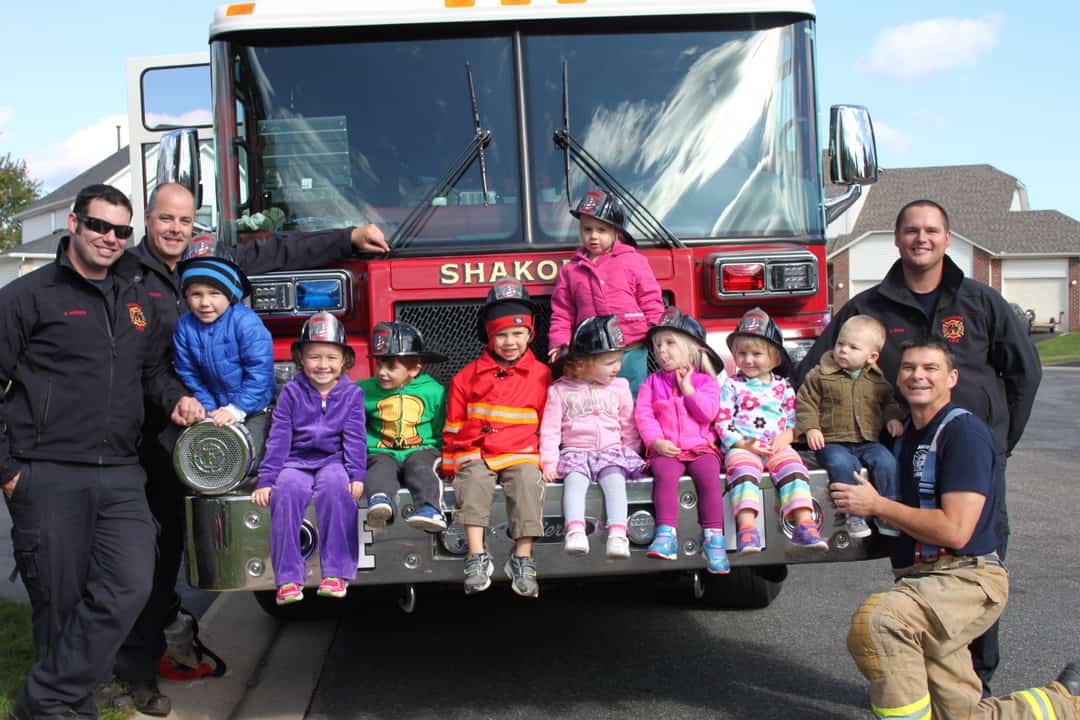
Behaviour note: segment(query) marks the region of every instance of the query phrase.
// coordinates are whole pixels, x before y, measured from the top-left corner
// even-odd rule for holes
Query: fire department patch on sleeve
[[[951,316],[942,319],[942,334],[945,339],[952,343],[957,343],[965,335],[965,328],[962,316]]]
[[[136,330],[141,332],[145,330],[147,326],[147,322],[142,307],[136,303],[129,303],[127,306],[130,319]]]

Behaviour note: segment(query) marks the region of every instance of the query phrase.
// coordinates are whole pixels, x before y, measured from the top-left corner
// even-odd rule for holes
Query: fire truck
[[[356,379],[371,374],[367,345],[375,322],[401,319],[420,327],[427,345],[451,358],[426,370],[443,383],[481,351],[475,332],[477,314],[492,283],[507,276],[519,277],[542,308],[533,350],[545,357],[548,302],[559,269],[578,247],[577,227],[568,210],[591,187],[617,194],[629,209],[631,233],[659,281],[666,301],[701,320],[711,346],[727,355],[725,338],[745,310],[760,305],[779,322],[790,356],[797,362],[828,322],[825,228],[878,174],[869,113],[857,106],[832,107],[827,130],[820,126],[816,95],[814,7],[808,0],[375,0],[367,2],[258,0],[218,8],[210,27],[208,64],[200,55],[129,67],[134,201],[137,219],[155,182],[181,181],[201,194],[199,218],[228,243],[253,242],[271,233],[378,224],[392,248],[385,256],[352,258],[335,266],[254,276],[250,303],[273,333],[279,381],[293,376],[289,347],[307,316],[327,309],[343,321],[357,356]],[[852,561],[881,556],[878,540],[853,540],[828,501],[824,471],[811,471],[817,521],[831,548],[814,556],[792,554],[787,523],[769,510],[776,496],[765,478],[766,511],[759,520],[766,551],[732,558],[733,573],[722,577],[704,573],[693,484],[682,479],[679,559],[661,562],[644,556],[655,529],[650,478],[628,482],[632,559],[572,558],[563,553],[561,487],[551,483],[545,498],[544,536],[533,545],[541,580],[661,573],[684,577],[697,599],[716,607],[764,607],[777,595],[791,563]],[[178,451],[177,465],[192,491],[187,501],[189,580],[199,589],[255,591],[268,611],[276,612],[268,544],[269,514],[248,501],[259,441],[213,427]],[[361,558],[354,590],[375,584],[400,586],[402,607],[411,610],[424,583],[460,583],[466,546],[460,523],[437,535],[421,534],[401,521],[414,510],[407,490],[398,498],[399,516],[382,531],[367,527],[359,507]],[[313,512],[300,531],[310,579],[317,584],[319,535]],[[500,497],[486,543],[499,558],[512,548]],[[596,488],[588,494],[589,533],[602,527],[602,498]],[[825,198],[823,166],[845,193]],[[443,503],[452,522],[455,504],[452,485],[446,486]],[[731,508],[727,508],[728,546],[735,549]]]

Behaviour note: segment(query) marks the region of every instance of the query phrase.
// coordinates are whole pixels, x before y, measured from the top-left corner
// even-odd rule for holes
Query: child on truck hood
[[[318,587],[318,596],[344,598],[349,580],[355,577],[359,561],[359,547],[357,502],[363,493],[366,462],[364,394],[360,387],[341,375],[354,364],[354,353],[346,339],[344,328],[334,315],[322,311],[309,318],[292,347],[293,360],[301,370],[280,392],[259,472],[257,488],[250,497],[255,505],[270,508],[270,551],[277,589],[276,604],[285,605],[302,600],[306,563],[300,551],[300,530],[308,504],[313,498],[320,539],[319,548],[322,579]]]
[[[579,222],[580,247],[572,259],[560,269],[552,296],[548,360],[553,362],[568,351],[572,330],[590,316],[614,315],[619,319],[627,347],[624,352],[620,376],[627,379],[634,397],[647,374],[647,351],[642,342],[648,328],[659,320],[664,311],[660,288],[646,258],[635,250],[627,228],[627,215],[623,205],[614,194],[591,190],[586,192],[572,214]]]
[[[528,345],[533,336],[534,306],[520,281],[508,278],[495,283],[478,317],[478,336],[486,347],[479,358],[465,367],[452,379],[443,438],[443,468],[445,476],[453,478],[459,514],[466,531],[468,550],[465,565],[465,593],[470,594],[488,589],[494,566],[484,544],[496,482],[502,485],[506,496],[509,528],[515,547],[504,568],[516,594],[526,597],[537,597],[539,590],[531,540],[544,534],[542,507],[545,486],[539,468],[539,428],[551,374],[548,367],[536,359]]]

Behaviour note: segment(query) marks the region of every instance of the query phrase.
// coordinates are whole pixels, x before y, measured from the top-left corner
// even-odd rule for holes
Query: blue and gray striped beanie
[[[181,281],[182,289],[185,293],[191,283],[203,283],[216,288],[227,296],[231,304],[238,302],[246,293],[247,280],[243,273],[229,261],[214,257],[198,257],[184,261],[181,271]]]

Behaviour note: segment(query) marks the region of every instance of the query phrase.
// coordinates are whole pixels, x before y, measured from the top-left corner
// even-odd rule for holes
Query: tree
[[[0,251],[7,250],[20,244],[20,224],[14,220],[13,216],[33,203],[41,195],[41,183],[30,178],[25,160],[14,160],[9,152],[0,158]]]

